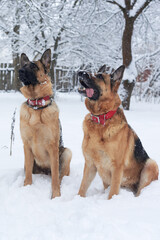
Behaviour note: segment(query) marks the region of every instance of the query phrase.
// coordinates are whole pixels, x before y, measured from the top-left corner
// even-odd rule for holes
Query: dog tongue
[[[92,97],[94,93],[94,90],[91,88],[86,88],[86,91],[87,97]]]

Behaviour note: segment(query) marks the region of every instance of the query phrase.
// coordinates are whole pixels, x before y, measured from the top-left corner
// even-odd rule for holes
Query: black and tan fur
[[[104,73],[104,67],[94,76],[85,72],[79,72],[78,76],[80,82],[85,89],[78,91],[86,95],[86,89],[91,87],[94,91],[93,96],[85,98],[85,104],[90,113],[85,118],[83,123],[84,137],[82,147],[85,159],[85,163],[83,177],[79,192],[79,195],[84,197],[88,188],[89,187],[97,172],[98,172],[103,182],[105,188],[110,187],[108,199],[112,199],[112,196],[119,193],[120,186],[129,188],[135,191],[137,197],[140,193],[142,188],[150,184],[153,180],[157,180],[159,172],[158,167],[155,161],[149,158],[149,157],[144,149],[140,140],[136,134],[128,124],[123,111],[120,107],[121,101],[117,92],[124,72],[124,66],[122,66],[110,75]],[[118,110],[111,119],[106,120],[105,125],[99,124],[95,122],[91,119],[91,114],[98,115],[104,114],[113,110]]]
[[[59,110],[57,105],[54,101],[48,100],[44,108],[34,109],[28,106],[26,102],[22,104],[20,112],[20,131],[24,146],[25,164],[25,175],[24,186],[32,184],[32,173],[51,173],[52,181],[52,198],[60,196],[60,185],[63,175],[69,175],[70,169],[70,163],[72,154],[69,149],[65,148],[61,144],[60,137],[60,131]],[[25,98],[30,99],[39,99],[43,97],[48,96],[52,97],[53,93],[52,86],[50,78],[48,74],[50,69],[51,55],[50,49],[45,51],[40,60],[31,62],[25,54],[21,54],[21,68],[19,71],[19,79],[23,82],[24,86],[20,89]]]

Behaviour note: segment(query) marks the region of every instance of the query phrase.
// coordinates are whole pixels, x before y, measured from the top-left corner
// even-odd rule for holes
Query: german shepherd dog
[[[140,140],[134,131],[128,124],[123,111],[120,107],[121,101],[117,92],[122,79],[125,67],[122,65],[112,74],[105,74],[105,64],[94,76],[84,71],[80,71],[78,74],[78,78],[83,88],[79,88],[79,92],[87,97],[85,100],[85,104],[90,113],[85,118],[83,123],[84,137],[82,146],[85,162],[83,177],[79,191],[79,195],[84,197],[88,188],[95,176],[97,171],[102,179],[104,188],[110,187],[108,199],[112,199],[112,196],[119,193],[120,186],[132,189],[135,193],[137,197],[143,188],[148,185],[154,180],[158,180],[159,171],[156,162],[150,158],[144,149]]]
[[[53,98],[53,93],[52,86],[50,78],[48,74],[50,70],[51,56],[51,50],[47,49],[43,54],[40,60],[36,61],[29,61],[28,57],[22,52],[21,59],[21,67],[19,71],[19,79],[25,85],[20,89],[24,97],[28,100],[22,104],[20,112],[20,131],[24,146],[25,164],[25,175],[24,186],[32,184],[32,173],[51,173],[52,181],[52,198],[60,196],[60,184],[62,179],[64,175],[69,175],[70,169],[70,163],[72,155],[71,151],[67,148],[64,148],[63,145],[61,133],[61,128],[59,118],[59,111],[57,106]]]

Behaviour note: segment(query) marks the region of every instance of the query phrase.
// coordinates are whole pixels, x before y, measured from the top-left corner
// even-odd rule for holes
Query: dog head
[[[92,114],[97,115],[103,114],[109,111],[117,109],[121,102],[117,92],[122,79],[125,67],[123,65],[121,66],[111,74],[109,74],[105,73],[105,70],[106,66],[104,65],[98,70],[97,74],[93,75],[84,71],[80,71],[78,74],[78,79],[80,83],[83,88],[79,88],[79,93],[87,97],[85,101],[86,106],[87,108]]]
[[[43,53],[42,58],[37,61],[30,61],[26,54],[22,53],[21,56],[21,60],[20,65],[21,63],[21,67],[19,70],[19,77],[20,81],[25,85],[21,88],[21,91],[26,98],[38,98],[42,97],[47,94],[48,96],[48,93],[46,93],[47,89],[46,88],[48,82],[49,84],[50,80],[48,74],[50,70],[51,58],[51,51],[52,50],[48,49]],[[45,93],[44,90],[44,86],[45,87]]]

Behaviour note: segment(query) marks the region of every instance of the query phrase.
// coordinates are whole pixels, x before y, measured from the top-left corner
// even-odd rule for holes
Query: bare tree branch
[[[106,0],[107,3],[110,3],[118,6],[121,10],[123,13],[125,11],[125,7],[124,9],[120,4],[113,0],[114,1],[110,0]]]
[[[128,12],[131,8],[131,2],[130,1],[132,0],[125,0],[126,9]]]
[[[134,0],[131,6],[131,8],[132,10],[134,6],[137,1],[138,0]]]
[[[142,6],[137,12],[135,16],[134,15],[134,19],[138,19],[137,18],[143,11],[153,0],[146,0],[146,1]]]

